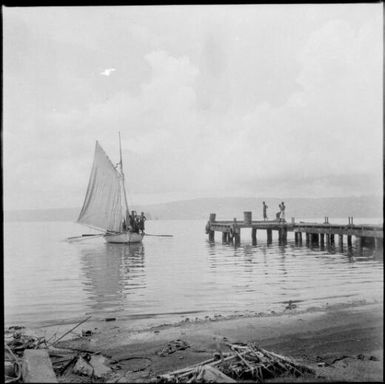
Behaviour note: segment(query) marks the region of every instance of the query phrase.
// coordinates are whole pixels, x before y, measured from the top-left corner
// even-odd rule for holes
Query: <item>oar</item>
[[[89,238],[102,236],[105,234],[84,234],[80,236],[78,236],[70,237],[66,239],[67,241],[78,240],[83,240]]]
[[[162,237],[173,237],[173,235],[169,235],[165,234],[167,235],[159,234],[161,235],[157,234],[151,234],[145,233],[145,236],[149,236]]]

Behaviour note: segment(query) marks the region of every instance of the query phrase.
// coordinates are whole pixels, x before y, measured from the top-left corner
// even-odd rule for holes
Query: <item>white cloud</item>
[[[316,11],[310,6],[298,7],[198,7],[131,8],[105,13],[87,11],[87,21],[82,28],[69,28],[84,19],[85,13],[79,10],[52,11],[54,22],[34,11],[12,11],[5,14],[4,105],[4,180],[6,206],[72,206],[81,204],[89,175],[95,140],[99,140],[113,161],[118,159],[118,131],[121,135],[130,191],[136,196],[156,196],[161,200],[166,196],[191,196],[227,194],[255,195],[256,191],[297,195],[305,192],[343,194],[350,182],[337,183],[339,173],[353,179],[360,174],[379,174],[382,168],[382,8],[320,6]],[[357,192],[372,193],[357,182]],[[313,185],[307,189],[298,181],[302,178]]]

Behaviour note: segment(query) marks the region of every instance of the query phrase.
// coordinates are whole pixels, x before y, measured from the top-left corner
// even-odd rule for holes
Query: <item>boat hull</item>
[[[106,242],[109,243],[141,243],[144,236],[144,235],[138,233],[130,232],[126,232],[114,235],[110,235],[110,234],[104,236]]]

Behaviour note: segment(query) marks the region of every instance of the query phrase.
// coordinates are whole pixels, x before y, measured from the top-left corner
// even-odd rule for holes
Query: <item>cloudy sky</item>
[[[121,133],[129,203],[143,204],[202,197],[239,196],[258,197],[345,196],[382,193],[382,70],[383,28],[382,4],[194,6],[3,8],[3,77],[3,179],[5,209],[81,207],[86,190],[97,139],[113,161],[118,161],[118,131]]]

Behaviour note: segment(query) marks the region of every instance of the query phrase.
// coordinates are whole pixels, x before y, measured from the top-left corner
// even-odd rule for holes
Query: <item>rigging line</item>
[[[128,212],[128,206],[126,193],[125,184],[125,178],[123,170],[122,153],[121,145],[121,141],[120,130],[119,133],[119,141],[120,159],[120,165],[122,177],[122,181],[124,194],[126,209],[126,215]]]

